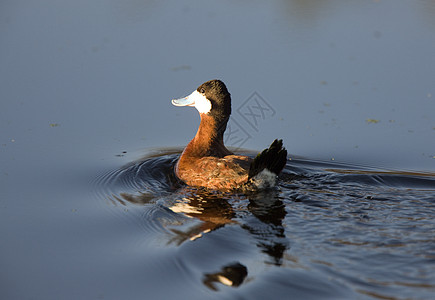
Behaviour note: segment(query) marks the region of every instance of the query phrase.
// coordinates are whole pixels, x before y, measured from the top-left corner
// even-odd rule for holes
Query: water
[[[368,299],[430,299],[434,292],[435,174],[406,172],[311,160],[294,157],[288,161],[276,189],[248,195],[207,192],[182,185],[173,175],[172,168],[182,148],[149,150],[147,155],[124,165],[118,161],[118,167],[107,168],[107,160],[93,177],[78,176],[51,177],[49,182],[32,174],[21,176],[30,184],[10,196],[15,201],[2,201],[2,291],[6,299],[58,298],[113,299],[171,298],[260,299],[269,296],[284,300],[290,295],[297,298]],[[246,150],[241,154],[255,155]]]
[[[136,266],[146,257],[160,263],[154,265],[162,279],[178,274],[177,278],[165,282],[170,288],[162,290],[160,285],[145,284],[147,293],[164,297],[176,297],[181,294],[172,285],[185,284],[182,294],[195,298],[203,297],[260,299],[272,293],[279,299],[289,295],[298,298],[372,298],[385,299],[430,298],[435,289],[435,224],[433,217],[435,210],[435,175],[431,173],[408,173],[298,159],[290,160],[281,176],[278,188],[249,195],[238,195],[198,190],[180,184],[173,175],[173,165],[179,155],[173,148],[153,155],[101,176],[95,183],[99,201],[118,218],[133,225],[124,235],[136,237]],[[155,273],[151,269],[142,273]]]
[[[435,86],[435,4],[433,0],[397,1],[282,0],[235,2],[106,0],[102,1],[2,0],[0,6],[0,299],[209,299],[301,298],[428,299],[434,294],[434,258]],[[171,166],[197,129],[199,119],[194,109],[173,107],[169,100],[190,94],[201,82],[218,77],[226,83],[233,98],[233,112],[225,137],[226,144],[252,156],[280,137],[291,155],[277,190],[251,195],[235,195],[208,193],[185,187],[172,176]]]
[[[267,296],[285,300],[288,296],[307,299],[325,298],[340,299],[430,299],[435,289],[435,220],[435,175],[431,173],[412,173],[295,158],[289,160],[275,189],[249,195],[209,192],[185,186],[174,177],[172,168],[182,149],[173,148],[150,151],[148,155],[125,165],[105,171],[88,182],[70,178],[69,189],[54,180],[50,192],[30,189],[38,203],[23,200],[27,205],[20,203],[22,192],[17,191],[15,202],[4,203],[2,209],[10,214],[1,220],[3,228],[20,234],[7,235],[2,251],[8,259],[3,261],[2,275],[3,293],[7,299],[53,298],[120,299],[164,298],[261,299]],[[45,199],[47,194],[58,201]],[[81,189],[70,189],[76,183]]]

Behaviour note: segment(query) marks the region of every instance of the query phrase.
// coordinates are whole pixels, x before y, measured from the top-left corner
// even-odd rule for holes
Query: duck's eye
[[[201,88],[200,91],[200,93],[204,94],[205,93],[205,89],[203,88]]]

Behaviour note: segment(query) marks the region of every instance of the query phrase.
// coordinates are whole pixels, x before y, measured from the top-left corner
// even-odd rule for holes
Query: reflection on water
[[[186,241],[193,241],[208,233],[218,229],[228,224],[238,224],[257,240],[257,247],[270,257],[270,262],[276,265],[280,265],[283,254],[287,247],[284,230],[282,222],[286,214],[284,203],[279,199],[277,190],[270,190],[244,195],[236,195],[199,189],[183,185],[176,193],[166,198],[169,210],[187,217],[184,222],[177,221],[177,225],[167,226],[173,235],[168,242],[180,245]],[[117,196],[112,194],[112,198],[124,206],[128,203],[141,205],[150,203],[155,197],[149,192],[138,191],[135,195],[123,192]],[[229,202],[236,200],[247,203],[246,210],[251,213],[249,222],[239,223],[238,216]],[[170,164],[162,164],[166,172],[171,173],[173,165],[172,159]],[[147,169],[147,160],[138,168],[143,171]],[[176,180],[172,175],[167,177],[172,186]],[[121,174],[138,174],[138,170],[128,172],[121,172]],[[190,218],[194,218],[200,221],[192,224]],[[244,220],[248,218],[244,215]]]
[[[176,258],[183,261],[182,270],[196,276],[196,288],[200,290],[200,280],[205,288],[218,292],[225,292],[217,285],[248,288],[240,292],[246,296],[264,284],[274,284],[278,293],[294,292],[306,296],[322,295],[326,289],[331,297],[363,295],[378,298],[400,298],[402,294],[410,296],[415,294],[428,295],[434,288],[435,257],[433,251],[435,228],[433,217],[435,210],[435,174],[390,171],[324,162],[301,160],[290,160],[282,173],[278,188],[250,194],[232,194],[193,188],[183,185],[173,176],[173,167],[181,150],[173,149],[169,151],[162,151],[99,178],[97,189],[100,197],[112,211],[121,208],[143,212],[133,217],[141,226],[137,227],[149,247],[176,249]],[[275,268],[289,272],[279,280],[262,277]],[[313,287],[306,289],[310,282]],[[175,268],[171,272],[180,272]]]
[[[200,191],[186,187],[181,190],[182,199],[177,200],[169,209],[176,213],[181,213],[191,218],[196,218],[202,222],[189,228],[185,231],[171,227],[171,231],[177,235],[171,239],[179,245],[186,240],[195,240],[205,234],[224,226],[228,224],[234,223],[235,213],[232,207],[225,198],[220,195],[201,190]]]
[[[230,286],[237,287],[241,285],[246,277],[248,273],[246,267],[239,263],[234,263],[223,267],[221,271],[216,273],[205,274],[203,282],[207,287],[211,289],[216,291],[218,290],[214,283],[219,282],[225,285]]]
[[[249,203],[247,207],[252,214],[259,222],[255,222],[254,225],[247,223],[242,226],[255,236],[257,241],[257,247],[263,252],[267,254],[270,258],[270,262],[276,265],[280,265],[284,253],[288,246],[282,221],[283,221],[286,214],[284,203],[278,198],[278,191],[274,190],[270,190],[257,193],[249,197]]]

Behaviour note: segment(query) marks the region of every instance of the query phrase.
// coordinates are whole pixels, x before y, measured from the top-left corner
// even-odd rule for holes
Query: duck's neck
[[[187,146],[183,154],[187,154],[191,156],[202,157],[207,156],[224,157],[233,153],[224,146],[223,139],[223,135],[226,128],[227,120],[220,124],[212,117],[206,114],[200,114],[201,118],[201,122],[197,132],[194,138],[190,142]]]

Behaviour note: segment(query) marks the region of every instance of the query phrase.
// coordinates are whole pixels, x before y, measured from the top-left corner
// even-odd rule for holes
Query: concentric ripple
[[[313,284],[321,282],[328,285],[333,278],[337,294],[346,293],[352,298],[369,295],[380,298],[412,297],[415,292],[421,295],[430,295],[434,289],[435,254],[433,250],[435,231],[435,174],[404,171],[391,171],[375,168],[299,159],[289,160],[279,179],[277,188],[247,195],[222,193],[197,189],[183,185],[175,178],[173,168],[180,151],[163,151],[107,173],[96,180],[95,189],[103,207],[116,217],[131,221],[149,247],[171,246],[182,250],[174,260],[182,261],[185,269],[193,273],[209,263],[209,270],[204,268],[202,278],[207,288],[217,289],[216,283],[243,285],[244,276],[248,275],[251,281],[270,265],[277,266],[284,275],[312,278]],[[231,281],[234,270],[241,270],[239,281]],[[284,291],[289,288],[285,280],[276,288]],[[206,261],[202,260],[203,253],[208,253]],[[241,261],[234,261],[233,257],[238,257]],[[294,270],[305,270],[300,274]],[[419,277],[409,275],[418,273]]]

